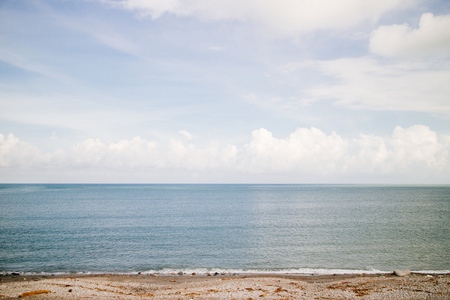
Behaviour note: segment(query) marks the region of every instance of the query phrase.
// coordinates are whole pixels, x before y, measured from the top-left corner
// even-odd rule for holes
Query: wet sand
[[[216,276],[194,275],[167,276],[141,275],[124,275],[102,274],[102,275],[50,276],[0,276],[0,299],[17,299],[18,297],[32,299],[450,299],[450,274],[443,275],[423,274],[412,274],[402,277],[389,274],[358,275],[354,274],[344,275],[320,275],[316,276],[267,274],[253,275],[220,275]]]

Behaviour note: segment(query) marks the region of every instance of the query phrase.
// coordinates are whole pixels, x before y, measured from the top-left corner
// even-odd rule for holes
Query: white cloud
[[[124,140],[117,142],[105,143],[97,139],[88,139],[76,145],[66,153],[60,153],[75,167],[92,167],[94,166],[112,168],[138,168],[141,166],[156,166],[155,154],[156,142],[147,141],[139,137],[135,137],[130,140]]]
[[[303,128],[299,128],[286,139],[279,139],[272,136],[272,133],[265,129],[261,129],[253,131],[251,140],[244,148],[244,155],[245,159],[243,163],[244,169],[253,172],[263,172],[299,170],[314,173],[326,173],[335,170],[344,155],[347,151],[347,142],[335,133],[327,135],[319,129],[313,128],[309,129]]]
[[[192,134],[191,134],[188,132],[184,130],[181,130],[179,131],[180,135],[181,135],[188,140],[191,140],[192,138]]]
[[[443,174],[450,171],[450,136],[446,135],[439,135],[426,126],[420,125],[416,125],[408,128],[396,127],[391,136],[384,138],[367,135],[361,135],[359,139],[353,140],[359,150],[357,155],[350,157],[348,165],[349,169],[358,170],[364,173],[380,172],[381,174],[398,173],[398,174],[409,173],[413,176],[421,177],[420,171],[429,170],[434,170],[435,174]]]
[[[42,164],[44,157],[37,147],[29,143],[22,141],[13,134],[9,134],[5,137],[4,135],[0,133],[0,168],[19,167],[27,167]]]
[[[163,163],[158,166],[162,168],[179,169],[183,169],[191,171],[203,171],[226,170],[232,169],[238,151],[236,146],[232,145],[221,145],[217,142],[211,142],[205,146],[196,145],[191,143],[183,143],[182,141],[175,139],[171,139],[167,145],[161,145],[162,152],[161,153],[161,162]]]
[[[324,100],[331,100],[340,105],[355,109],[378,110],[394,110],[428,112],[442,114],[450,114],[450,104],[448,95],[450,95],[450,62],[443,61],[438,64],[423,62],[385,62],[369,57],[360,58],[345,58],[329,61],[320,61],[310,62],[309,66],[313,65],[323,74],[330,77],[333,81],[329,80],[305,90],[303,96],[307,100],[311,101]],[[300,64],[298,69],[302,70],[306,64]],[[291,68],[291,72],[296,68],[287,65],[286,69]]]
[[[371,52],[380,55],[390,57],[406,56],[408,57],[420,55],[430,55],[443,54],[448,56],[450,52],[450,15],[435,16],[431,13],[424,13],[421,18],[417,29],[411,28],[408,24],[382,26],[372,32],[370,40],[370,48]]]
[[[134,11],[143,16],[150,16],[154,18],[158,18],[165,14],[171,14],[181,16],[190,16],[209,21],[232,20],[252,22],[262,26],[271,31],[283,34],[295,34],[308,32],[316,30],[329,29],[336,30],[349,28],[365,21],[375,21],[383,14],[390,11],[414,4],[415,1],[405,0],[369,0],[365,1],[353,0],[285,0],[281,2],[274,0],[211,0],[207,1],[199,0],[174,0],[168,1],[146,0],[102,0],[100,1]]]
[[[285,138],[277,138],[269,131],[263,128],[253,131],[249,141],[243,145],[226,145],[216,141],[211,141],[203,146],[174,138],[158,141],[151,141],[138,137],[132,139],[106,143],[96,139],[88,139],[66,150],[61,149],[51,153],[43,153],[33,145],[22,141],[11,134],[6,138],[0,134],[0,178],[4,181],[9,181],[7,171],[25,170],[29,179],[38,170],[50,170],[54,177],[65,182],[58,174],[81,173],[91,179],[90,173],[105,170],[111,178],[122,178],[123,174],[132,174],[136,172],[144,174],[140,181],[145,182],[147,178],[155,178],[155,174],[167,174],[163,181],[177,182],[176,174],[204,174],[197,179],[201,182],[206,182],[218,174],[231,174],[224,182],[234,182],[236,178],[250,178],[254,176],[270,178],[296,178],[313,178],[322,182],[404,182],[450,183],[450,136],[439,134],[422,125],[415,125],[408,128],[396,127],[390,136],[383,137],[363,134],[353,139],[345,139],[336,133],[327,134],[316,128],[300,128]],[[35,176],[34,182],[42,179]],[[191,181],[193,177],[184,177]]]

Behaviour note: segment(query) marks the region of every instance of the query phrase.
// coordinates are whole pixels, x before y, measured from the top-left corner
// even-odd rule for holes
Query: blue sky
[[[21,1],[5,0],[0,3],[0,182],[7,182],[246,183],[450,183],[450,2],[443,0],[367,0],[287,0],[281,1],[181,0],[167,1],[147,0],[39,0]]]

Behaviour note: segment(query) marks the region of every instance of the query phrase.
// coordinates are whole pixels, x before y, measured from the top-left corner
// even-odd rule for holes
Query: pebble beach
[[[393,274],[360,274],[338,275],[281,275],[277,274],[243,275],[222,275],[212,276],[189,274],[166,276],[158,276],[154,274],[124,275],[105,274],[99,275],[55,276],[13,276],[9,274],[1,276],[0,287],[0,298],[5,299],[27,298],[32,299],[423,299],[450,299],[450,274],[417,274],[413,273],[402,276],[397,276]]]

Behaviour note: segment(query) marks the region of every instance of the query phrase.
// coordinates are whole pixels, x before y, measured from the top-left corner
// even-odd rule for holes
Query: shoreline
[[[217,269],[211,269],[207,271],[199,271],[195,269],[173,269],[168,271],[164,270],[160,271],[156,270],[140,272],[136,271],[130,272],[116,272],[102,271],[96,272],[92,271],[86,272],[25,272],[21,271],[5,272],[0,272],[0,283],[2,278],[10,281],[15,278],[47,278],[70,277],[85,277],[90,276],[94,277],[101,276],[137,276],[143,277],[147,276],[154,277],[176,277],[183,276],[188,277],[195,276],[199,277],[220,276],[254,276],[287,277],[291,276],[298,277],[316,277],[339,276],[373,276],[392,275],[397,271],[384,271],[376,270],[372,271],[364,270],[350,270],[338,269],[334,270],[316,269],[318,270],[311,269],[307,272],[277,271],[241,270]],[[433,270],[413,271],[407,270],[409,274],[438,276],[439,275],[450,275],[450,270]]]
[[[450,274],[425,274],[413,272],[405,276],[397,276],[391,273],[363,274],[312,275],[306,274],[268,274],[204,275],[176,275],[160,276],[149,274],[127,275],[114,274],[58,275],[38,275],[0,276],[0,298],[5,299],[29,296],[33,299],[151,299],[301,299],[331,299],[450,299]]]
[[[12,274],[0,274],[0,283],[31,281],[37,281],[51,279],[60,279],[97,278],[108,278],[112,280],[116,279],[120,280],[125,279],[136,281],[141,281],[147,279],[164,282],[168,281],[173,283],[173,280],[184,280],[184,281],[220,279],[251,278],[281,278],[302,280],[307,282],[321,280],[327,280],[364,277],[376,277],[390,275],[394,275],[391,271],[390,273],[357,273],[335,274],[323,274],[275,273],[250,273],[220,274],[216,273],[198,274],[171,274],[143,273],[124,274],[122,273],[100,273],[54,274],[24,274],[14,275]],[[450,274],[440,274],[438,275],[450,276]],[[422,274],[412,272],[411,274],[415,274],[422,275]],[[423,274],[426,275],[433,275],[431,274]]]

